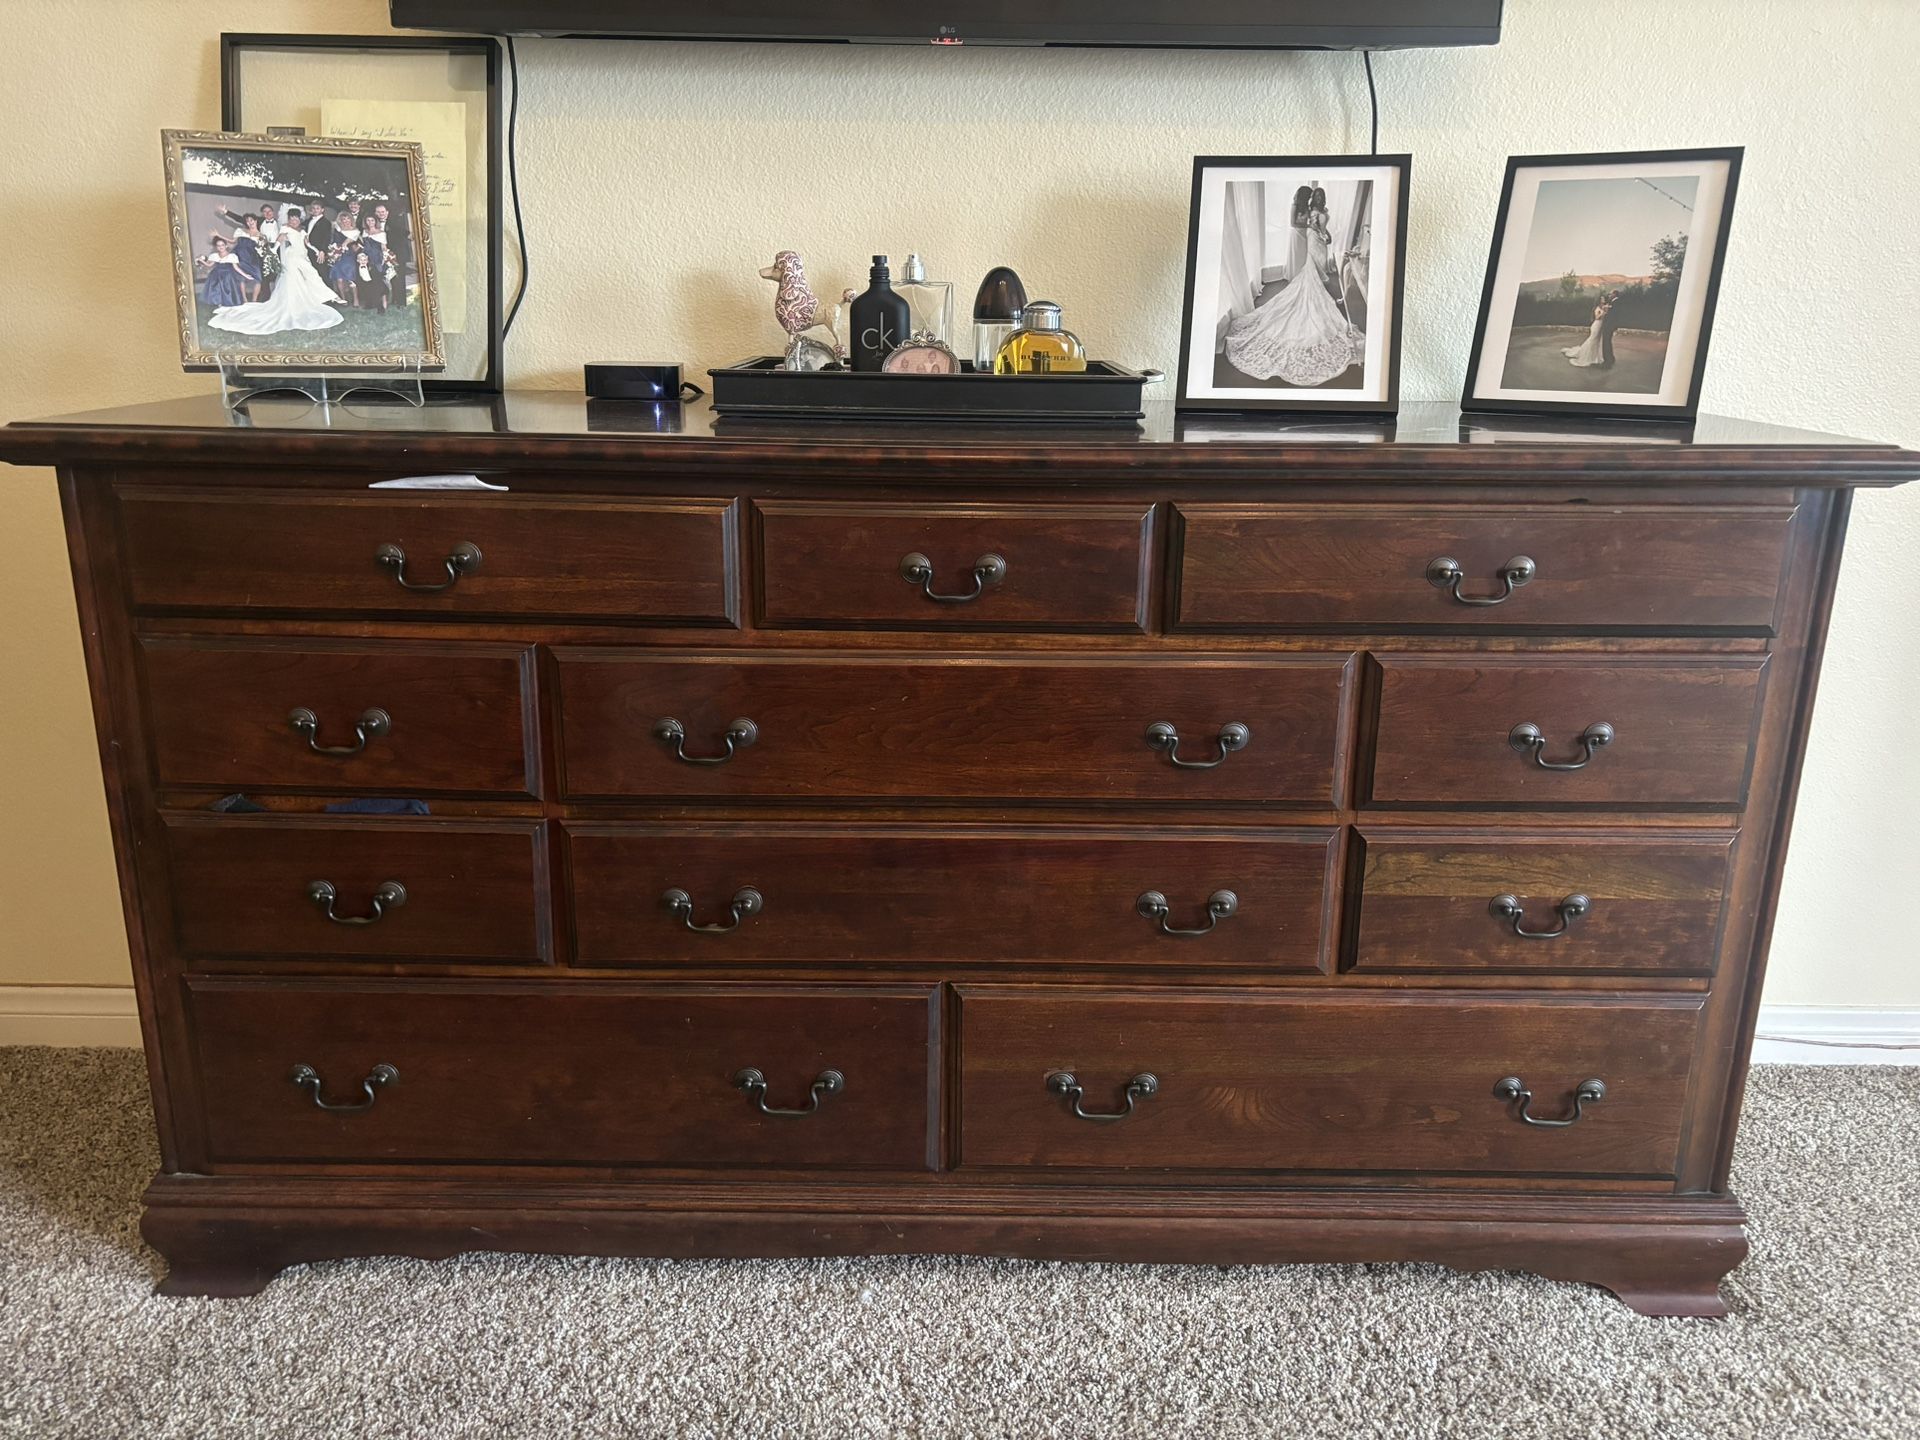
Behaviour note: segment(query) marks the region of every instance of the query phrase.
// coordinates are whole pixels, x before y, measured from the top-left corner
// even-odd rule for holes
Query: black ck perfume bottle
[[[888,256],[877,255],[872,258],[869,288],[851,302],[850,315],[852,369],[857,372],[880,372],[889,354],[909,339],[911,320],[908,300],[892,288]]]

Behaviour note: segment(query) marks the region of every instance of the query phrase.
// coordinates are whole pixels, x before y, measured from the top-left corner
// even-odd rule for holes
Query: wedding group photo
[[[1397,156],[1356,162],[1350,157],[1325,160],[1197,161],[1182,363],[1182,403],[1193,408],[1375,410],[1387,407],[1397,388],[1400,257],[1407,165]]]
[[[1518,158],[1511,162],[1470,375],[1466,409],[1485,401],[1556,409],[1566,405],[1657,410],[1687,406],[1704,357],[1739,158],[1731,152],[1664,152],[1660,155]]]
[[[433,293],[429,238],[419,210],[421,160],[418,147],[282,136],[268,140],[168,132],[166,149],[184,360],[204,365],[223,355],[243,355],[248,363],[436,363],[440,341]]]

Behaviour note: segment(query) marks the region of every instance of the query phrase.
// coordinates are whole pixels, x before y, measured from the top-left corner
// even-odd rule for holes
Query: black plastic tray
[[[1132,370],[1106,362],[1090,360],[1085,373],[1004,377],[974,370],[969,361],[958,375],[925,375],[838,371],[799,372],[780,369],[780,357],[763,356],[710,372],[714,411],[720,415],[807,418],[933,420],[1107,424],[1130,424],[1144,418],[1143,388],[1164,378],[1162,372]]]

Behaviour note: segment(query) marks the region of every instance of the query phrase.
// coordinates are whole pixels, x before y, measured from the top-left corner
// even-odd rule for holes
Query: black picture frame
[[[1514,156],[1508,158],[1460,405],[1463,414],[1564,416],[1641,421],[1691,422],[1696,420],[1735,210],[1744,146],[1608,153]],[[1679,404],[1598,403],[1578,400],[1546,401],[1476,394],[1517,181],[1526,170],[1692,162],[1727,164],[1726,181],[1713,243],[1686,400]]]
[[[370,35],[223,33],[220,38],[221,118],[222,130],[235,130],[242,112],[242,57],[247,50],[376,52],[427,51],[482,57],[486,76],[486,299],[487,331],[484,373],[478,378],[425,377],[421,382],[425,394],[479,396],[500,394],[503,388],[504,274],[503,181],[505,168],[502,88],[503,52],[498,39],[484,36]]]
[[[1346,154],[1327,156],[1196,156],[1193,167],[1177,387],[1175,401],[1176,414],[1215,414],[1336,415],[1354,417],[1394,417],[1399,410],[1407,246],[1412,154]],[[1202,200],[1209,170],[1239,168],[1302,168],[1333,174],[1344,170],[1394,168],[1398,179],[1393,245],[1394,266],[1391,288],[1391,331],[1385,351],[1385,383],[1379,398],[1344,403],[1328,397],[1335,392],[1306,388],[1275,391],[1273,399],[1239,397],[1193,396],[1190,356],[1194,330]]]

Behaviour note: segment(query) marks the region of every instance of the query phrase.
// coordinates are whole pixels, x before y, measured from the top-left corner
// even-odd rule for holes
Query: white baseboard
[[[1920,1065],[1920,1009],[1779,1006],[1761,1005],[1752,1059],[1754,1063]]]
[[[1753,1059],[1760,1063],[1920,1065],[1920,1008],[1883,1009],[1762,1005]],[[134,992],[124,987],[0,986],[0,1047],[29,1045],[139,1047],[141,1039]]]
[[[128,987],[0,986],[0,1046],[139,1047],[142,1043],[134,990]]]

